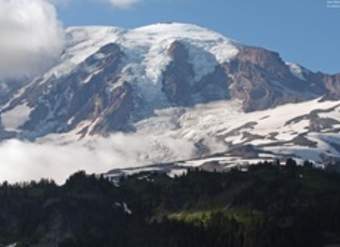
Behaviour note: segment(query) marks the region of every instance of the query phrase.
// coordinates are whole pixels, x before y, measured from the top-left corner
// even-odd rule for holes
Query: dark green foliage
[[[250,167],[248,172],[243,172],[236,169],[226,173],[212,173],[196,170],[189,171],[187,175],[173,179],[165,175],[148,173],[135,175],[121,180],[118,188],[103,178],[79,172],[71,176],[63,186],[57,186],[54,182],[45,180],[31,183],[11,185],[4,183],[0,186],[0,244],[18,243],[17,247],[32,246],[91,247],[95,246],[134,247],[262,247],[298,247],[302,246],[317,247],[340,243],[340,175],[333,172],[314,169],[311,163],[307,162],[300,168],[294,160],[288,159],[285,166],[280,166],[277,161],[272,164],[267,162]]]

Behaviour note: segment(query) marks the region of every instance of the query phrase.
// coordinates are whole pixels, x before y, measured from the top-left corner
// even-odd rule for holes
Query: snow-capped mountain
[[[244,160],[276,157],[282,155],[294,155],[299,158],[320,161],[340,158],[340,137],[338,133],[340,126],[340,76],[313,72],[301,66],[283,61],[278,53],[261,48],[243,45],[220,34],[194,25],[175,23],[162,23],[130,30],[112,27],[73,27],[67,29],[65,50],[59,62],[46,73],[18,88],[4,92],[1,109],[1,139],[17,138],[43,142],[84,142],[121,131],[130,135],[144,135],[154,141],[154,145],[150,145],[150,155],[141,157],[140,163],[161,162],[183,158],[172,153],[170,147],[161,141],[171,139],[184,140],[193,146],[189,158],[200,158],[220,153],[218,160],[233,162],[241,156]]]

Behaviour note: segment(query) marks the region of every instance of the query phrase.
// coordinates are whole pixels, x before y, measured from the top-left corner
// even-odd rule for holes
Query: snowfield
[[[217,33],[195,25],[178,23],[160,23],[135,29],[126,30],[116,27],[101,27],[97,26],[83,27],[71,27],[67,29],[67,41],[65,51],[61,59],[61,64],[53,68],[46,74],[46,79],[52,75],[59,77],[70,72],[79,64],[102,47],[110,43],[114,43],[119,45],[127,56],[125,61],[126,81],[136,85],[140,88],[141,92],[146,94],[147,98],[156,98],[155,94],[159,95],[161,86],[160,84],[162,73],[166,66],[171,62],[171,58],[167,55],[166,51],[174,41],[180,41],[188,45],[190,60],[194,66],[195,74],[195,80],[199,80],[206,75],[212,72],[217,64],[227,62],[238,54],[238,46],[237,42],[231,40]]]
[[[189,167],[197,167],[214,162],[229,168],[239,165],[254,164],[261,161],[279,158],[295,157],[300,163],[306,160],[312,160],[319,164],[334,158],[340,158],[340,150],[330,144],[340,145],[340,134],[331,132],[335,129],[327,129],[322,133],[317,133],[310,130],[311,121],[304,117],[316,110],[330,111],[328,115],[340,111],[340,101],[325,101],[321,103],[320,99],[296,104],[288,104],[269,110],[247,113],[241,111],[240,101],[223,101],[200,105],[193,108],[172,108],[157,111],[154,117],[135,123],[136,132],[130,134],[112,135],[108,140],[112,149],[112,154],[118,157],[125,156],[127,161],[123,166],[120,159],[118,163],[112,162],[112,168],[136,168],[126,170],[125,174],[133,174],[145,171],[159,171],[163,168],[148,167],[150,165],[176,161],[177,166],[167,170],[171,177]],[[62,135],[50,135],[39,140],[39,143],[72,144],[76,139],[73,132]],[[79,142],[94,149],[102,148],[96,137],[87,137]],[[255,146],[256,153],[249,157],[248,152],[233,154],[234,148],[248,145]],[[298,142],[296,138],[301,136],[306,139],[305,143]],[[334,114],[334,119],[340,122],[339,114]]]

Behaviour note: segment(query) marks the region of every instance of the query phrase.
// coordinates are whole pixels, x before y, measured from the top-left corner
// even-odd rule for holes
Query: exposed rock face
[[[193,81],[194,73],[193,69],[191,65],[188,61],[188,53],[185,47],[182,43],[178,42],[173,42],[168,51],[168,55],[172,58],[172,62],[168,65],[164,73],[163,78],[163,90],[171,103],[182,105],[186,105],[190,104],[192,92],[191,88],[191,84]]]
[[[123,85],[116,88],[110,96],[109,94],[107,101],[103,102],[99,95],[97,99],[99,103],[96,103],[97,108],[94,109],[97,114],[97,119],[99,119],[94,127],[90,133],[92,135],[99,133],[104,135],[111,132],[116,131],[127,131],[131,128],[128,123],[131,112],[133,108],[133,102],[130,84],[124,83]]]
[[[201,80],[195,82],[195,73],[192,64],[190,64],[188,51],[184,44],[178,41],[174,41],[171,45],[167,52],[172,61],[167,67],[163,75],[163,90],[171,103],[178,106],[189,106],[198,103],[203,103],[217,100],[221,100],[229,98],[229,93],[228,89],[229,85],[229,80],[228,76],[220,65],[216,65],[215,70],[202,78]]]
[[[26,78],[19,79],[5,80],[1,80],[1,77],[0,79],[0,105],[6,104],[14,95],[17,91],[27,84],[30,81]]]
[[[340,74],[329,76],[331,75],[324,75],[323,77],[323,81],[327,90],[327,92],[325,98],[328,99],[335,100],[339,100],[340,98]]]
[[[97,53],[88,58],[74,71],[70,74],[57,79],[52,75],[45,83],[41,84],[41,80],[36,81],[26,89],[25,93],[10,104],[9,109],[25,102],[33,109],[28,120],[22,127],[28,137],[32,133],[32,138],[44,135],[51,132],[63,132],[71,130],[77,127],[80,123],[84,121],[86,125],[79,131],[83,134],[106,133],[113,131],[128,130],[128,125],[129,113],[132,107],[131,91],[131,87],[120,78],[120,74],[121,68],[120,64],[124,56],[119,46],[113,44],[109,44],[100,49]]]
[[[261,48],[249,47],[243,47],[240,51],[236,58],[229,64],[225,64],[225,69],[227,73],[232,75],[232,81],[230,89],[232,97],[242,100],[245,111],[253,111],[271,108],[284,103],[303,101],[316,97],[325,91],[324,86],[320,83],[316,84],[303,80],[292,74],[288,66],[280,57],[278,53],[272,52]]]

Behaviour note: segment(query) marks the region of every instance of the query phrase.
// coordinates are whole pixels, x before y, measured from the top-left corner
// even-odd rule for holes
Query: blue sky
[[[210,28],[242,43],[259,46],[278,51],[285,60],[301,64],[315,71],[322,71],[332,73],[340,72],[340,8],[327,8],[327,0],[215,0],[143,0],[139,3],[129,8],[115,8],[103,0],[70,0],[69,4],[58,6],[60,17],[66,26],[79,25],[112,25],[128,28],[141,26],[163,21],[172,21],[192,23]]]

